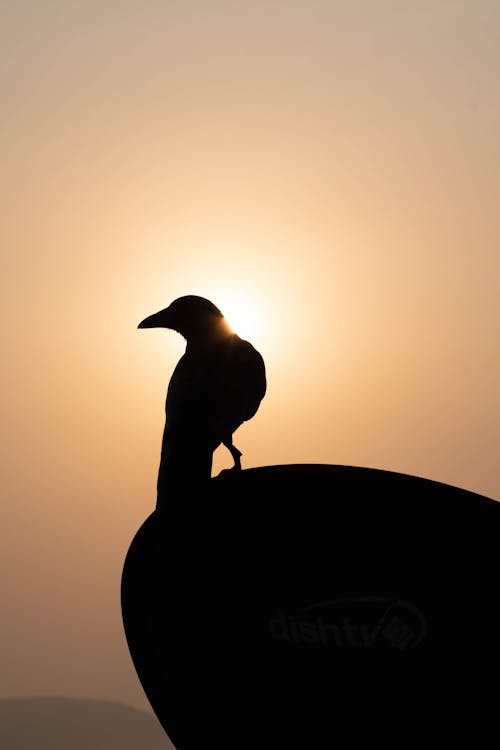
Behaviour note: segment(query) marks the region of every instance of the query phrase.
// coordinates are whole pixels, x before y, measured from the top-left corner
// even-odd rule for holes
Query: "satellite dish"
[[[487,497],[423,478],[381,470],[335,465],[304,464],[261,467],[210,480],[203,498],[179,498],[184,512],[174,517],[149,516],[136,534],[125,558],[122,580],[122,610],[124,627],[133,663],[151,706],[177,750],[274,748],[312,750],[344,743],[382,742],[385,747],[398,747],[438,740],[478,740],[499,729],[500,675],[500,504]]]

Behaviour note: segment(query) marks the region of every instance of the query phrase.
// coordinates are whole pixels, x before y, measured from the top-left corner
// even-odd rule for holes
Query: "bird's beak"
[[[158,327],[171,328],[171,322],[170,309],[168,307],[147,317],[139,323],[138,328],[151,328]]]

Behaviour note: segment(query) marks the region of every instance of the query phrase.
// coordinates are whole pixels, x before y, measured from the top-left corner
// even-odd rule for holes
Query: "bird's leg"
[[[241,462],[240,457],[242,456],[242,452],[237,449],[232,442],[232,440],[223,441],[224,446],[229,450],[233,459],[234,463],[234,467],[232,467],[232,471],[233,470],[241,471]]]

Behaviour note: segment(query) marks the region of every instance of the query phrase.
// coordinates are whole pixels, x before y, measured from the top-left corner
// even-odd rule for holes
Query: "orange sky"
[[[135,330],[139,321],[184,293],[208,296],[232,319],[241,304],[256,311],[242,325],[266,360],[270,388],[257,416],[236,434],[245,467],[303,461],[383,468],[431,478],[500,499],[499,455],[500,307],[499,138],[500,5],[492,0],[337,0],[76,1],[28,0],[2,6],[2,134],[3,154],[1,318],[4,358],[2,372],[3,558],[2,695],[53,694],[124,700],[141,707],[147,705],[130,662],[121,626],[119,583],[124,556],[135,530],[153,509],[166,385],[184,344],[173,332]],[[214,470],[230,464],[222,451]]]

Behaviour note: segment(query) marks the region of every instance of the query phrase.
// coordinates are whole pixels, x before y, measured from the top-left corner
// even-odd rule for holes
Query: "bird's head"
[[[188,342],[202,340],[226,335],[231,331],[222,313],[212,302],[205,298],[193,295],[187,295],[174,300],[169,306],[147,317],[139,324],[137,328],[149,328],[160,327],[174,330],[180,333]]]

